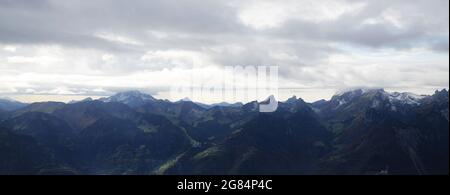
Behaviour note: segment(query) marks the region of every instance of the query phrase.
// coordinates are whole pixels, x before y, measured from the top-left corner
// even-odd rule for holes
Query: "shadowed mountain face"
[[[8,114],[8,112],[4,110],[1,110],[0,108],[0,121],[1,121],[6,118],[7,118]]]
[[[254,117],[241,125],[236,126],[231,133],[224,138],[211,145],[183,156],[176,165],[167,171],[167,173],[174,174],[287,174],[312,174],[319,169],[317,166],[320,158],[328,152],[331,148],[331,135],[319,122],[311,109],[303,102],[305,106],[294,113],[287,113],[283,111],[268,114],[256,113]]]
[[[7,120],[2,123],[2,126],[6,128],[19,135],[24,135],[29,136],[33,138],[46,149],[52,154],[54,154],[59,160],[64,161],[68,159],[73,160],[75,159],[70,159],[73,154],[74,156],[74,148],[75,134],[73,129],[64,121],[56,117],[49,114],[37,112],[30,112]]]
[[[335,135],[335,144],[338,149],[327,156],[323,165],[325,173],[349,174],[373,174],[380,173],[403,174],[438,174],[448,173],[448,92],[444,90],[428,97],[409,97],[397,98],[397,92],[393,95],[381,90],[372,90],[363,93],[353,91],[333,98],[328,104],[324,104],[318,111],[324,122]]]
[[[111,117],[107,118],[102,118],[83,130],[80,134],[80,152],[87,163],[90,173],[101,174],[138,174],[149,173],[160,164],[181,153],[188,149],[191,145],[190,139],[182,130],[163,117],[149,115],[145,115],[136,122],[128,120]]]
[[[0,161],[0,174],[39,174],[43,170],[49,167],[55,167],[52,158],[48,152],[46,152],[44,148],[38,144],[36,140],[32,136],[21,135],[17,134],[2,127],[0,127],[0,152],[1,156]]]
[[[381,89],[357,89],[335,95],[330,101],[321,101],[309,104],[295,97],[280,103],[277,111],[272,113],[257,113],[258,102],[252,102],[244,105],[234,104],[207,105],[186,101],[171,102],[154,98],[136,91],[120,93],[114,96],[97,100],[88,99],[68,104],[54,102],[36,103],[11,110],[0,110],[0,174],[448,174],[448,94],[447,90],[437,91],[433,96],[420,96],[409,93],[389,93]]]

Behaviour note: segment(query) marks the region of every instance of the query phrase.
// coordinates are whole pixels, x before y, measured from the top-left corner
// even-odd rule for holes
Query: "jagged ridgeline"
[[[137,91],[123,92],[110,97],[97,100],[87,99],[71,103],[47,102],[25,104],[10,100],[0,100],[0,174],[359,174],[449,174],[449,118],[448,91],[443,90],[429,96],[422,96],[409,93],[390,93],[380,89],[356,89],[338,93],[329,100],[307,103],[295,97],[280,103],[276,113],[258,113],[258,102],[230,104],[224,103],[209,105],[193,102],[188,99],[176,102],[161,100]]]

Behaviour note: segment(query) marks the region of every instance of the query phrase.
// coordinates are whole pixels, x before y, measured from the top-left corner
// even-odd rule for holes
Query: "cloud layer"
[[[380,87],[426,93],[439,88],[449,88],[449,1],[445,0],[284,0],[189,0],[119,1],[101,0],[86,2],[71,0],[0,0],[0,94],[9,95],[27,94],[92,95],[106,95],[125,89],[140,89],[161,96],[171,85],[193,65],[214,66],[278,65],[280,69],[280,84],[285,96],[296,94],[312,100],[322,98],[341,88],[359,86]]]

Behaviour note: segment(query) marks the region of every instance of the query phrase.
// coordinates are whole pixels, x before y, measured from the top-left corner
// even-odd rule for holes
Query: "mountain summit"
[[[156,101],[156,99],[150,95],[142,93],[139,91],[125,91],[127,92],[123,92],[117,93],[117,94],[110,97],[104,98],[99,99],[99,101],[106,102],[116,102],[125,104],[131,107],[138,107],[150,102]]]

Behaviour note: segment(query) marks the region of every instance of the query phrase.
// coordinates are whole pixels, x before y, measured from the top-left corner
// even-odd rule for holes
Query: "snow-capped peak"
[[[403,104],[414,105],[419,105],[421,100],[427,96],[422,95],[418,95],[411,93],[409,93],[405,92],[406,93],[393,92],[394,93],[389,93],[389,98],[391,102],[399,102]]]
[[[155,100],[153,97],[147,94],[142,93],[139,91],[125,91],[127,92],[122,92],[118,93],[115,95],[108,98],[104,98],[105,102],[121,102],[126,101],[132,99],[137,99],[145,101],[150,100]]]
[[[332,99],[335,103],[335,109],[352,102],[360,97],[373,97],[372,108],[383,107],[390,107],[393,111],[398,110],[398,108],[405,105],[416,106],[420,105],[422,101],[426,96],[422,95],[418,95],[411,93],[406,92],[402,93],[396,92],[388,92],[383,89],[377,88],[355,88],[342,91],[338,92]]]
[[[138,106],[144,105],[145,103],[155,101],[156,99],[151,96],[147,94],[142,93],[138,91],[125,91],[127,92],[123,92],[117,93],[117,94],[110,97],[98,99],[101,101],[106,102],[118,102],[126,104],[133,107]]]
[[[356,99],[367,94],[382,94],[383,97],[386,93],[383,88],[352,88],[348,89],[342,90],[338,92],[333,96],[332,101],[334,101],[336,105],[335,108],[336,109],[344,105],[348,104],[352,102]]]
[[[355,87],[353,88],[349,88],[340,90],[334,95],[337,96],[341,96],[345,94],[357,94],[355,93],[365,94],[371,92],[375,92],[380,91],[384,92],[384,89],[380,88],[361,87]]]

